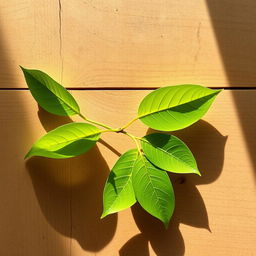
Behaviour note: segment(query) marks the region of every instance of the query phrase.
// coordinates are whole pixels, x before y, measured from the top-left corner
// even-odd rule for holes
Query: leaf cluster
[[[22,68],[28,86],[32,95],[41,107],[53,114],[63,116],[79,115],[85,122],[75,122],[63,125],[49,132],[35,142],[25,158],[37,156],[60,159],[74,157],[84,153],[91,149],[99,139],[102,133],[109,132],[120,133],[130,137],[137,147],[126,152],[119,158],[109,174],[103,193],[103,209],[102,218],[110,214],[126,209],[137,202],[149,213],[163,222],[167,228],[174,211],[175,205],[175,198],[172,184],[167,172],[180,173],[192,173],[200,175],[195,158],[185,143],[173,135],[162,133],[182,129],[191,125],[200,119],[207,112],[214,100],[221,90],[213,90],[202,86],[189,84],[163,87],[148,94],[139,105],[137,116],[123,127],[115,129],[107,125],[90,119],[82,114],[78,104],[71,94],[62,86],[45,73],[41,71]],[[136,120],[140,120],[147,126],[155,130],[162,131],[141,137],[134,136],[125,130]]]

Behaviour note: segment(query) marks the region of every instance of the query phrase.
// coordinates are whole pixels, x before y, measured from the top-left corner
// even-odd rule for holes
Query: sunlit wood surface
[[[24,87],[24,82],[18,66],[42,69],[63,82],[68,87],[157,87],[168,85],[188,83],[201,84],[214,87],[235,86],[256,86],[255,66],[256,60],[256,25],[255,18],[256,2],[252,0],[227,0],[223,1],[199,0],[195,1],[187,0],[181,1],[169,0],[138,1],[132,0],[121,1],[113,0],[106,1],[96,0],[46,0],[42,1],[34,0],[11,0],[7,1],[1,0],[0,5],[1,10],[0,25],[0,50],[1,56],[0,65],[11,71],[0,70],[1,88]]]
[[[169,1],[159,0],[147,1],[53,0],[0,0],[0,211],[0,256],[85,256],[89,255],[112,256],[219,256],[256,255],[256,88],[256,2],[252,0],[228,0],[222,1],[200,0]],[[120,154],[134,146],[131,140],[120,134],[104,134],[100,143],[88,153],[76,158],[65,160],[57,160],[36,157],[25,161],[24,156],[34,141],[51,129],[73,120],[63,117],[57,117],[40,110],[28,90],[18,65],[43,70],[67,87],[77,89],[69,91],[74,95],[86,116],[119,128],[134,117],[140,100],[155,87],[188,83],[200,84],[210,87],[221,87],[225,88],[205,117],[193,126],[175,133],[186,142],[197,159],[203,177],[171,175],[177,202],[175,213],[168,230],[164,229],[163,225],[136,206],[123,212],[100,219],[102,208],[102,190],[108,173]],[[128,128],[130,132],[141,136],[150,131],[138,121]]]

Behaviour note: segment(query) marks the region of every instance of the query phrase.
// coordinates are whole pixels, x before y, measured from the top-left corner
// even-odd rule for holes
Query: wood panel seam
[[[115,91],[120,91],[124,90],[124,91],[128,90],[132,91],[147,90],[154,90],[160,88],[162,87],[159,87],[117,87],[64,87],[68,90],[73,91],[106,91],[110,90]],[[256,90],[256,87],[209,87],[207,88],[214,89],[222,89],[228,91],[243,91]],[[0,88],[0,91],[29,91],[29,88],[22,87],[20,88]]]

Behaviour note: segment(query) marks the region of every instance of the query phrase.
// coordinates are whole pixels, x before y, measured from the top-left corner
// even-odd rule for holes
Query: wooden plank
[[[1,0],[0,6],[1,10],[0,73],[0,88],[26,87],[24,80],[18,66],[22,65],[29,68],[42,69],[59,81],[62,81],[62,68],[64,68],[63,79],[64,85],[68,87],[156,87],[187,83],[201,84],[214,87],[237,86],[255,86],[255,39],[256,35],[252,32],[256,29],[255,13],[256,1],[248,0],[242,2],[227,0],[220,4],[202,0],[196,1],[151,1],[149,5],[146,1],[104,1],[79,0],[74,2],[65,0],[55,1],[23,1],[11,0],[6,2]]]
[[[256,44],[255,46],[256,35],[254,32],[256,29],[255,14],[256,16],[256,2],[253,0],[238,1],[240,0],[227,0],[219,2],[217,1],[206,0],[207,6],[216,40],[218,44],[224,68],[229,81],[229,84],[233,86],[256,86],[256,76],[254,71],[256,66]]]
[[[255,251],[256,229],[256,212],[255,159],[248,152],[253,148],[255,154],[256,133],[252,126],[255,122],[255,101],[256,91],[224,91],[218,97],[212,108],[204,119],[191,127],[176,133],[187,143],[195,155],[202,173],[202,177],[173,175],[171,177],[175,188],[177,205],[174,217],[168,230],[164,230],[163,225],[146,214],[138,206],[101,220],[99,219],[102,207],[102,189],[109,171],[119,156],[101,143],[87,154],[70,160],[54,160],[39,158],[33,158],[25,163],[23,156],[35,140],[51,129],[71,120],[50,115],[41,110],[37,114],[37,105],[27,91],[1,91],[0,96],[0,137],[1,144],[0,215],[0,255],[70,255],[75,256],[88,255],[171,255],[205,256],[228,255],[253,255]],[[72,91],[87,117],[119,127],[134,117],[139,102],[149,91]],[[134,146],[131,140],[120,134],[105,134],[102,139],[116,150],[121,153]],[[129,131],[141,137],[148,129],[139,122],[129,127]],[[244,113],[251,113],[242,125],[234,101],[234,95]],[[245,137],[251,138],[250,145],[246,143]]]
[[[171,85],[187,83],[201,84],[207,86],[217,87],[234,86],[255,86],[255,66],[256,60],[255,53],[255,33],[256,23],[254,10],[256,4],[254,0],[238,1],[229,0],[219,3],[201,0],[197,1],[160,1],[154,0],[149,3],[145,1],[100,1],[82,0],[74,1],[62,0],[62,28],[64,71],[64,81],[66,86],[71,87],[157,87],[165,85]]]
[[[0,13],[1,11],[0,23],[0,88],[7,88],[26,87],[19,65],[29,68],[32,68],[45,70],[57,79],[61,81],[61,62],[59,20],[59,6],[58,1],[46,0],[40,1],[36,0],[25,0],[21,1],[17,0],[12,0],[8,1],[0,1]]]
[[[1,168],[0,191],[1,195],[0,214],[0,255],[14,256],[37,255],[42,256],[69,255],[70,247],[70,241],[69,237],[71,224],[70,217],[70,193],[68,188],[70,173],[66,163],[43,159],[33,159],[26,163],[23,155],[39,134],[43,134],[45,131],[39,121],[37,115],[37,107],[29,96],[29,92],[0,91],[0,104],[1,108],[0,121],[0,130],[1,152],[0,156]]]

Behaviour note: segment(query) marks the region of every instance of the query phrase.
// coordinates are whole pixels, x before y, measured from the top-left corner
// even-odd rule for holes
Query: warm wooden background
[[[0,0],[0,164],[0,255],[11,256],[82,256],[87,255],[120,256],[179,256],[183,255],[194,256],[239,256],[256,255],[256,79],[256,2],[252,0],[233,0],[213,1],[209,0],[159,1],[111,0],[107,1],[93,0],[43,0]],[[187,142],[198,160],[199,166],[203,174],[201,178],[190,175],[183,177],[176,175],[171,176],[175,188],[177,204],[175,214],[168,230],[136,206],[117,215],[109,216],[103,220],[99,219],[102,208],[102,189],[108,173],[118,156],[134,144],[128,139],[116,134],[105,134],[101,143],[87,154],[70,160],[51,160],[37,157],[24,162],[23,157],[33,142],[47,131],[72,120],[65,118],[57,118],[39,109],[28,91],[18,65],[30,68],[42,69],[69,88],[86,114],[93,119],[120,126],[135,116],[138,103],[152,88],[183,83],[192,83],[225,88],[203,120],[177,134]],[[147,133],[147,128],[138,122],[129,129],[137,135]]]

